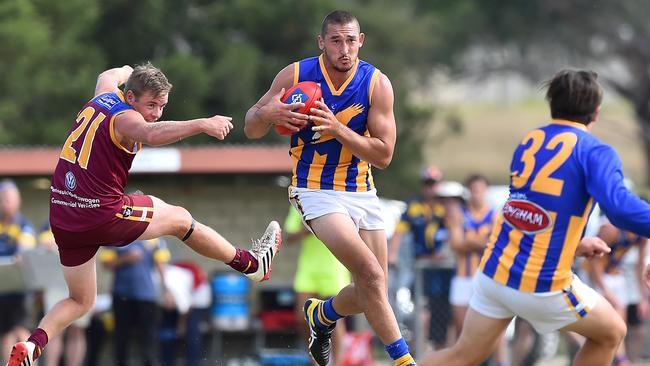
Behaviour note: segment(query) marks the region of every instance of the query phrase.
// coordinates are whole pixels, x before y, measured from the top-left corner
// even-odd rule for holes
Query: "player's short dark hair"
[[[327,32],[328,28],[330,24],[344,25],[346,24],[355,23],[360,30],[359,22],[356,17],[351,13],[347,11],[341,10],[336,10],[329,13],[324,19],[321,26],[321,36],[325,36]]]
[[[473,174],[469,176],[466,180],[465,185],[468,187],[472,184],[479,181],[483,182],[487,185],[489,186],[489,182],[488,178],[485,175],[478,173],[477,174]]]
[[[602,101],[603,91],[597,80],[599,75],[596,72],[588,70],[562,70],[555,75],[551,80],[544,83],[547,88],[546,98],[550,105],[551,115],[553,119],[562,119],[587,124],[593,121],[593,118]]]
[[[162,71],[149,62],[136,66],[130,76],[125,85],[125,93],[130,90],[135,94],[136,99],[148,92],[157,97],[168,94],[172,87],[172,85]]]

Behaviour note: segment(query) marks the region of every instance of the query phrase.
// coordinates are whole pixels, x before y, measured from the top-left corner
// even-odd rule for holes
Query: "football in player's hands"
[[[310,108],[316,108],[315,103],[318,100],[322,98],[322,92],[318,83],[310,81],[304,81],[298,83],[286,91],[284,95],[281,97],[281,101],[286,104],[299,103],[304,103],[304,106],[293,111],[304,114],[310,114]],[[281,135],[292,135],[294,132],[281,125],[274,125],[276,132]]]

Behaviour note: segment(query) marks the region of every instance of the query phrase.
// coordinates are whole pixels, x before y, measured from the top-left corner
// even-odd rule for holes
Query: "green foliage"
[[[596,69],[602,82],[630,102],[642,132],[641,136],[646,154],[647,179],[650,183],[650,78],[648,71],[650,64],[650,49],[647,44],[650,34],[647,17],[650,12],[650,2],[635,0],[583,0],[561,1],[535,0],[421,0],[421,5],[428,12],[446,15],[445,25],[440,28],[443,38],[456,41],[448,43],[449,58],[440,60],[448,63],[452,69],[484,75],[491,72],[514,71],[535,81],[546,80],[559,70],[567,67]],[[472,53],[472,67],[457,61]]]
[[[0,2],[0,40],[3,50],[0,60],[0,106],[0,144],[59,144],[70,124],[70,117],[76,114],[79,102],[91,94],[90,86],[96,77],[95,65],[100,61],[100,54],[96,48],[89,46],[79,26],[88,25],[97,15],[93,8],[81,0],[58,2],[18,0]],[[80,23],[62,24],[66,14],[76,14]],[[76,19],[68,17],[68,21]]]
[[[91,97],[97,76],[102,70],[127,64],[134,65],[149,60],[163,69],[174,86],[165,115],[168,119],[184,119],[216,114],[231,115],[237,128],[228,138],[228,143],[249,143],[243,134],[245,112],[268,88],[276,73],[290,63],[319,53],[316,40],[323,17],[331,10],[341,8],[350,10],[359,17],[362,29],[367,35],[361,56],[381,69],[391,80],[395,90],[395,110],[398,127],[398,142],[393,164],[387,174],[377,173],[387,194],[401,196],[405,181],[419,170],[424,126],[431,118],[434,106],[421,106],[411,101],[412,94],[426,82],[432,63],[441,56],[437,50],[447,42],[436,34],[436,29],[445,18],[433,12],[424,12],[421,4],[414,0],[401,1],[285,0],[266,2],[255,0],[188,0],[96,1],[0,0],[0,68],[0,144],[27,145],[59,145],[81,105]],[[214,139],[203,135],[186,140],[186,144],[216,143]],[[270,133],[263,142],[287,143],[287,139]]]

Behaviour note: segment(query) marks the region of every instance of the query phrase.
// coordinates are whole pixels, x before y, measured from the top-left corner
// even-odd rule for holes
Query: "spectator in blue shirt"
[[[129,344],[138,344],[143,358],[143,365],[152,366],[160,364],[155,350],[157,325],[157,307],[158,291],[152,276],[157,269],[163,279],[163,264],[169,260],[170,254],[162,239],[144,240],[139,240],[123,247],[108,247],[103,249],[100,259],[105,267],[114,271],[113,298],[113,309],[115,320],[115,360],[117,366],[124,366],[129,364]],[[159,281],[164,286],[165,281]],[[136,332],[138,337],[133,337]]]

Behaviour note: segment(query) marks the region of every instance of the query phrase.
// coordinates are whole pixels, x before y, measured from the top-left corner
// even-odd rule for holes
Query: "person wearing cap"
[[[21,201],[20,191],[14,181],[6,179],[0,182],[0,261],[10,263],[16,260],[20,253],[34,247],[36,243],[35,231],[31,223],[20,213]],[[0,335],[2,342],[2,354],[5,358],[9,353],[11,348],[16,341],[25,337],[29,334],[24,325],[27,315],[26,302],[26,293],[22,291],[9,291],[0,293]]]
[[[435,262],[434,268],[427,269],[424,274],[425,282],[425,293],[427,297],[430,316],[429,337],[436,348],[443,347],[447,341],[447,332],[451,319],[451,309],[449,301],[450,282],[454,272],[452,268],[440,268],[444,262],[450,260],[448,246],[451,241],[462,241],[462,234],[463,215],[458,199],[463,190],[458,191],[452,182],[442,182],[443,175],[439,168],[431,166],[422,170],[421,177],[422,189],[418,196],[408,201],[406,210],[403,214],[390,242],[388,260],[389,266],[395,265],[399,260],[398,255],[400,246],[409,232],[412,236],[416,260],[429,260]]]

